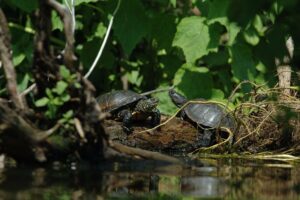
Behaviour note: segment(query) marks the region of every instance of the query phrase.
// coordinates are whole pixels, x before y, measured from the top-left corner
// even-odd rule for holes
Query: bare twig
[[[25,96],[36,88],[36,84],[35,83],[31,85],[19,95],[24,96]]]
[[[168,91],[172,89],[174,89],[175,86],[173,86],[166,88],[162,88],[149,91],[142,93],[140,94],[144,96],[149,95],[154,93],[158,93]]]
[[[82,140],[86,141],[85,134],[82,127],[80,120],[78,118],[74,118],[75,127],[81,139],[84,139]]]

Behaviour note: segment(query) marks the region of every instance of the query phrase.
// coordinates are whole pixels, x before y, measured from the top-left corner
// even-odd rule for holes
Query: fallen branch
[[[183,165],[183,162],[178,159],[174,157],[169,156],[156,152],[154,152],[137,148],[130,147],[111,141],[109,141],[109,144],[111,148],[121,153],[125,153],[125,154],[133,156],[137,156],[141,158],[148,159],[163,161],[179,164]]]

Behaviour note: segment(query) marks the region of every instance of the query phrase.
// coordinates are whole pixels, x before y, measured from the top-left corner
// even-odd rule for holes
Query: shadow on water
[[[0,168],[0,199],[42,199],[40,200],[60,199],[64,200],[71,199],[170,199],[283,199],[300,199],[300,170],[299,166],[294,164],[267,162],[258,162],[232,159],[220,160],[206,159],[200,167],[184,168],[182,166],[150,161],[136,161],[122,164],[114,162],[100,167],[73,166],[69,167],[62,167],[56,166],[49,168],[35,168],[6,166],[5,168]]]

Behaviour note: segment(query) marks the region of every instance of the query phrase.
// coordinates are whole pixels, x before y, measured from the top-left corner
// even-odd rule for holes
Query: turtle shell
[[[226,113],[226,109],[225,109],[219,105],[214,103],[210,103],[200,104],[191,103],[184,108],[184,111],[188,117],[190,119],[198,124],[211,128],[216,128],[222,126],[224,126],[231,129],[234,129],[236,125],[235,126],[235,121],[233,117],[228,113]],[[204,101],[204,99],[196,99],[192,101]]]
[[[111,112],[116,110],[124,106],[126,106],[136,102],[140,100],[141,99],[145,98],[145,97],[139,94],[129,90],[116,90],[118,91],[114,91],[101,95],[97,98],[97,102],[98,102],[101,109],[105,112]]]

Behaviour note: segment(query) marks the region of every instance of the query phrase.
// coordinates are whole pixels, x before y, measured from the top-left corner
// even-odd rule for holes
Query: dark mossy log
[[[202,137],[198,130],[189,123],[180,119],[176,117],[170,120],[169,122],[162,126],[153,130],[150,130],[151,127],[147,126],[147,122],[143,123],[139,122],[133,124],[133,132],[129,134],[125,132],[122,127],[122,122],[118,122],[113,120],[105,120],[103,125],[106,131],[109,135],[111,140],[116,141],[129,146],[136,147],[149,150],[158,151],[170,154],[179,154],[189,152],[194,150],[199,147],[199,139]],[[162,123],[168,119],[166,116],[162,116]]]

